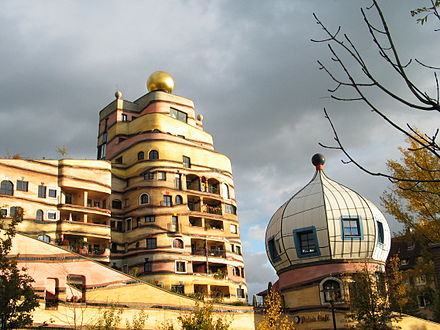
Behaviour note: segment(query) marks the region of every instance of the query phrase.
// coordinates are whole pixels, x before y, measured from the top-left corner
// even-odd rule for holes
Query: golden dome
[[[157,71],[153,73],[152,73],[148,79],[147,82],[147,87],[148,91],[152,91],[161,90],[165,91],[169,93],[172,93],[174,86],[174,81],[172,77],[169,73],[162,71]]]

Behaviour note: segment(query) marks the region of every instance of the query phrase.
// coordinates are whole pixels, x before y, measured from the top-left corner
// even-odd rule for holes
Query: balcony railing
[[[215,249],[217,250],[208,250],[208,256],[219,257],[224,257],[222,258],[226,257],[226,250],[219,250]]]
[[[214,194],[219,194],[219,191],[218,187],[214,186],[209,186],[207,190],[207,192]]]
[[[222,210],[221,206],[213,206],[205,204],[203,207],[203,211],[208,213],[213,214],[222,215]]]

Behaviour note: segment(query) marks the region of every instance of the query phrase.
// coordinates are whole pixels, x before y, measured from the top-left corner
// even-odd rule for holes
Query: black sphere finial
[[[314,155],[313,154],[312,160],[312,164],[317,167],[319,167],[318,166],[322,168],[322,167],[325,163],[325,159],[324,155],[318,153]]]

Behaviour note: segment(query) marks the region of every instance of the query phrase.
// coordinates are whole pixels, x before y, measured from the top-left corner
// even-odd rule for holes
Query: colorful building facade
[[[224,155],[215,151],[212,136],[203,130],[203,116],[195,114],[194,104],[191,100],[171,94],[174,82],[170,76],[162,71],[152,74],[147,84],[149,92],[133,102],[124,100],[120,91],[115,94],[116,99],[100,112],[98,143],[98,158],[112,161],[112,192],[110,206],[112,213],[112,237],[111,254],[112,266],[168,289],[179,293],[223,299],[225,301],[246,301],[247,294],[233,179],[230,160]]]
[[[19,211],[23,211],[23,221],[18,228],[19,232],[93,258],[96,260],[108,263],[110,256],[109,246],[111,237],[110,224],[110,213],[107,202],[111,191],[111,167],[109,162],[92,160],[74,160],[70,159],[54,160],[40,160],[0,159],[0,206],[3,217],[9,218]]]

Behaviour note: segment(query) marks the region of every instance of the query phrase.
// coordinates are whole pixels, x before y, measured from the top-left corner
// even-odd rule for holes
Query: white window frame
[[[183,274],[188,272],[187,265],[187,261],[181,260],[175,260],[175,273]],[[183,272],[177,270],[177,264],[180,263],[184,263],[185,267],[185,271]]]
[[[238,226],[234,224],[230,224],[230,232],[234,234],[237,234],[238,232]]]
[[[47,218],[45,219],[50,220],[57,220],[58,217],[57,212],[58,211],[47,211],[47,216],[46,214]],[[55,217],[53,218],[50,217],[51,214],[54,214]]]

